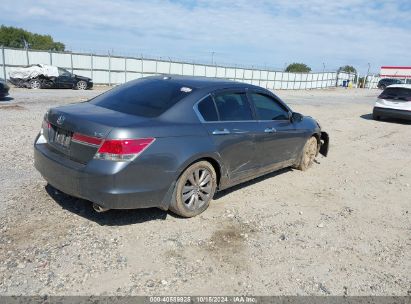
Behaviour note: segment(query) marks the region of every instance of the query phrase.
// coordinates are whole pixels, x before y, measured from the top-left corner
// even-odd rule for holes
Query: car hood
[[[91,81],[91,78],[86,77],[78,75],[74,74],[76,75],[74,75],[76,79],[87,81]]]

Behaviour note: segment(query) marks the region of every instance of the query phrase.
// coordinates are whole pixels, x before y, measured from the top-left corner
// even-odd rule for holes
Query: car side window
[[[58,68],[58,72],[59,76],[66,76],[66,77],[71,75],[70,72],[67,71],[67,70],[60,68]]]
[[[202,100],[198,105],[198,110],[205,121],[218,121],[218,117],[215,105],[213,100],[211,96],[208,96]]]
[[[231,92],[225,93],[216,94],[214,99],[221,121],[244,121],[253,120],[252,112],[245,93],[238,93]]]
[[[263,94],[255,93],[250,93],[251,97],[255,106],[256,114],[258,120],[289,120],[288,111],[276,101],[272,98]]]

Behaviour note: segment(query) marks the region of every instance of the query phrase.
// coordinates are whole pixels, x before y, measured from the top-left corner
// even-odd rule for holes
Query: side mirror
[[[291,122],[299,122],[303,120],[303,115],[299,113],[295,112],[292,112],[291,116],[290,118]]]

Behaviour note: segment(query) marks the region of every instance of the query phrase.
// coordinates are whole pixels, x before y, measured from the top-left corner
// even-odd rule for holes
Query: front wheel
[[[87,82],[82,80],[81,80],[79,81],[78,81],[76,85],[76,89],[81,90],[86,90],[87,88]]]
[[[32,79],[31,81],[30,79],[29,86],[32,89],[40,89],[42,88],[42,84],[40,80],[38,79]]]
[[[316,155],[317,157],[318,147],[318,142],[316,138],[317,137],[311,136],[307,141],[304,146],[301,156],[298,162],[294,167],[302,171],[306,171],[307,169],[311,167],[314,162]]]
[[[195,163],[188,167],[179,178],[175,187],[173,195],[173,200],[170,206],[171,211],[183,217],[193,217],[201,213],[207,209],[213,197],[217,187],[217,178],[216,173],[212,165],[206,161],[201,161],[196,163]]]

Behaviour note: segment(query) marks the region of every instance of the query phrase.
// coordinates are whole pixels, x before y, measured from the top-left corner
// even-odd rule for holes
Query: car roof
[[[386,88],[402,88],[411,89],[411,84],[392,84],[394,85],[390,85]]]
[[[253,87],[255,86],[239,82],[223,79],[207,77],[195,76],[166,75],[161,76],[156,76],[146,77],[146,79],[155,79],[173,82],[179,85],[199,89],[211,88],[230,87]]]

